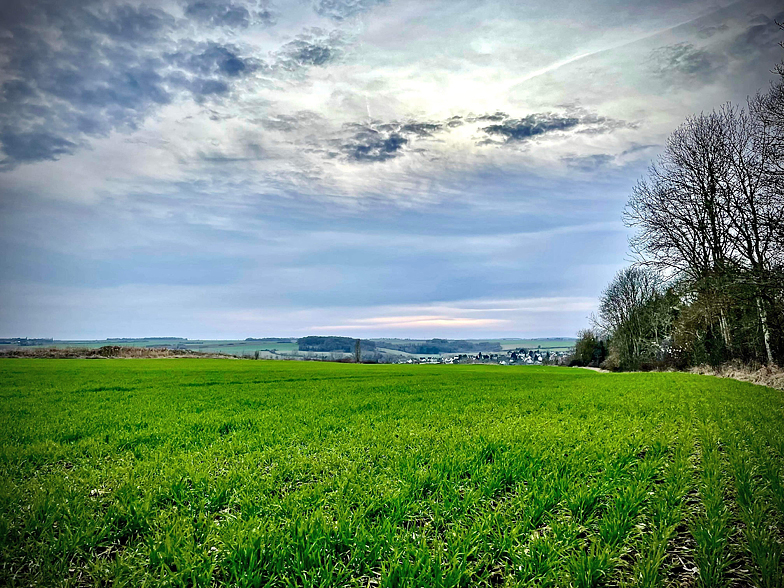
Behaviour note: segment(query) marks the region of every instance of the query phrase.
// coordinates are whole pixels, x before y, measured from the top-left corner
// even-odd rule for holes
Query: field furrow
[[[684,374],[602,374],[565,368],[477,366],[400,366],[204,360],[8,360],[0,367],[0,581],[0,585],[95,586],[576,586],[781,586],[784,399],[779,391],[734,381]]]

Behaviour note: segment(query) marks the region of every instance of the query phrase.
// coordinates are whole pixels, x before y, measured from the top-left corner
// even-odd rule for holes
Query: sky
[[[526,2],[469,0],[176,0],[151,3],[79,0],[33,0],[0,5],[0,336],[70,339],[160,336],[203,338],[324,335],[461,338],[571,336],[587,325],[603,287],[629,260],[622,212],[631,190],[672,132],[687,116],[732,102],[740,103],[773,80],[772,67],[782,59],[784,10],[774,1],[531,0]]]

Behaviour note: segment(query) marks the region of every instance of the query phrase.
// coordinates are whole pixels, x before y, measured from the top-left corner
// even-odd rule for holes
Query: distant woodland
[[[353,353],[355,350],[356,339],[348,337],[326,336],[307,336],[297,340],[299,351],[322,352],[336,352]],[[375,350],[376,345],[373,341],[365,340],[360,340],[361,348],[364,352]]]

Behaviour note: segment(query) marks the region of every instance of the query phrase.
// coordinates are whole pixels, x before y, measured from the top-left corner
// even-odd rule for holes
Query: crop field
[[[782,586],[784,517],[784,399],[780,391],[730,380],[676,373],[598,374],[587,370],[541,367],[378,365],[193,359],[167,360],[56,360],[0,359],[0,586],[575,586]]]

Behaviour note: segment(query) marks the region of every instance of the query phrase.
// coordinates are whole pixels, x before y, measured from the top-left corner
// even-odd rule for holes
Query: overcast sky
[[[413,337],[570,336],[586,324],[602,288],[627,261],[627,233],[620,216],[631,189],[674,128],[690,114],[744,98],[769,84],[773,65],[782,58],[781,9],[776,1],[533,0],[529,2],[460,0],[191,0],[145,3],[31,0],[0,5],[0,336],[87,338],[154,336],[230,338],[316,334]]]

